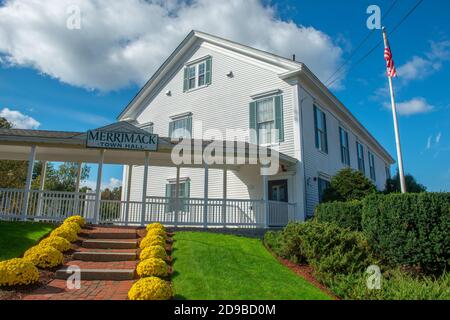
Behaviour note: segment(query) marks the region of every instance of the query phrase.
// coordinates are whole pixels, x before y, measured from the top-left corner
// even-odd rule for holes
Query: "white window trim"
[[[276,114],[275,97],[281,95],[280,93],[270,95],[266,96],[261,96],[260,98],[254,99],[253,99],[256,104],[256,117],[258,117],[258,101],[264,100],[267,99],[272,98],[273,102],[273,107],[272,105],[274,118],[273,121],[275,127],[276,121]],[[259,122],[256,120],[258,145],[262,147],[276,147],[281,145],[281,142],[273,142],[261,144],[259,142],[259,131],[258,126]],[[281,93],[281,90],[276,91]]]
[[[179,120],[185,118],[190,117],[194,114],[191,112],[185,112],[183,113],[169,116],[170,119],[174,121],[177,120]]]
[[[256,93],[249,96],[254,100],[260,100],[267,97],[281,95],[282,93],[283,92],[279,89],[272,89],[272,90],[261,92]]]
[[[189,182],[190,181],[190,177],[180,177],[180,181],[179,179],[180,184],[183,183]],[[176,178],[168,178],[167,180],[166,178],[167,184],[172,184],[170,185],[176,184]]]
[[[329,154],[328,133],[327,115],[325,111],[325,108],[322,108],[322,106],[316,103],[313,103],[313,111],[315,113],[317,108],[317,110],[318,110],[325,115],[325,119],[326,123],[325,122],[326,127],[326,131],[324,132],[324,136],[326,140],[326,144],[328,151],[328,152],[324,151],[320,146],[315,149],[324,155],[328,156]],[[313,129],[320,131],[322,130],[317,127]],[[316,139],[316,132],[314,132],[314,139]],[[316,117],[314,114],[312,115],[315,117]],[[318,118],[317,121],[319,121]],[[314,143],[315,145],[315,140]]]
[[[206,83],[206,60],[212,57],[209,55],[205,56],[189,62],[185,64],[184,68],[196,67],[195,68],[195,86],[192,88],[187,88],[186,93],[192,92],[209,86],[210,85]],[[205,80],[205,84],[200,86],[198,86],[199,76],[199,65],[203,63],[205,63],[205,74],[204,72]],[[188,78],[188,87],[189,85],[189,76]]]

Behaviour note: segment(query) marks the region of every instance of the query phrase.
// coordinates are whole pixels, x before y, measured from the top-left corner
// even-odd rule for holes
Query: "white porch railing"
[[[282,227],[295,218],[295,204],[270,201],[266,203],[262,200],[222,199],[209,199],[205,202],[203,198],[180,198],[178,204],[176,198],[158,197],[147,197],[145,204],[145,212],[143,212],[143,202],[137,201],[101,200],[98,215],[98,223],[103,224],[134,225],[147,224],[153,222],[160,222],[167,225],[180,226],[228,227]],[[60,221],[71,215],[83,215],[88,221],[95,222],[95,193],[81,193],[31,190],[28,196],[28,205],[27,210],[25,214],[25,200],[27,196],[25,190],[15,189],[0,189],[0,219],[32,219],[37,220]],[[265,205],[267,205],[267,218],[265,214]]]

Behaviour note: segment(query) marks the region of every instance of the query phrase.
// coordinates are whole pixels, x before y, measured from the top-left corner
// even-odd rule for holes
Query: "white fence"
[[[142,202],[138,201],[100,200],[98,215],[98,223],[103,224],[132,225],[143,225],[153,222],[160,222],[167,225],[178,226],[228,227],[252,228],[257,227],[280,227],[295,219],[295,204],[269,201],[266,203],[262,200],[222,199],[213,199],[191,198],[181,199],[162,197],[147,197],[144,211]],[[0,219],[27,219],[53,221],[59,221],[71,215],[83,215],[88,221],[95,222],[95,193],[81,193],[31,190],[28,194],[25,190],[17,189],[0,189]],[[26,206],[26,198],[28,198],[28,205]]]

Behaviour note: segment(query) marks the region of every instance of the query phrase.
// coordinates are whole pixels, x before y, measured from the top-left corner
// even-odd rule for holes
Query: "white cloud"
[[[38,121],[31,117],[23,114],[19,111],[13,110],[8,109],[10,108],[3,108],[0,112],[0,117],[6,118],[13,126],[13,128],[22,129],[36,129],[41,125]]]
[[[102,184],[102,190],[104,190],[107,188],[111,190],[117,187],[123,186],[122,185],[122,181],[113,177],[112,177],[108,180],[110,181],[103,181]],[[82,187],[86,186],[93,190],[97,189],[96,188],[96,180],[88,180],[80,182],[80,186]]]
[[[0,9],[0,50],[8,64],[30,67],[72,85],[93,89],[109,90],[117,89],[132,83],[143,84],[178,45],[191,29],[197,29],[278,54],[288,57],[295,53],[298,60],[305,63],[323,80],[333,72],[342,60],[342,50],[328,35],[314,28],[298,25],[291,21],[281,21],[273,7],[265,6],[258,0],[235,0],[225,1],[201,0],[158,0],[150,1],[134,0],[120,1],[98,0],[9,0]],[[69,15],[66,11],[72,4],[78,4],[81,10],[81,30],[70,30],[65,26]],[[338,80],[334,87],[341,86]]]
[[[416,97],[408,101],[401,102],[396,104],[396,107],[398,114],[403,115],[411,115],[430,112],[435,108],[427,102],[424,98],[420,97]],[[385,103],[384,106],[387,109],[391,109],[391,104],[389,103]]]
[[[435,140],[438,145],[440,141],[441,140],[442,134],[440,131],[437,135]]]
[[[117,188],[121,186],[122,186],[122,181],[118,179],[111,177],[108,183],[103,187],[111,189]]]
[[[427,140],[427,142],[426,149],[430,149],[431,147],[432,140],[432,136],[429,136]]]
[[[427,77],[440,70],[444,62],[450,60],[450,41],[443,41],[439,42],[431,42],[431,47],[430,51],[426,53],[423,57],[415,56],[410,60],[402,66],[398,67],[397,72],[399,78],[406,82],[413,80],[423,79]]]

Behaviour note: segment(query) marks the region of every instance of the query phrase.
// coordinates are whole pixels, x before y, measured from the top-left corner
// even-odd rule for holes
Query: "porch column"
[[[223,197],[222,208],[222,213],[223,227],[226,228],[226,220],[227,202],[227,170],[226,166],[223,170],[223,194],[222,199]]]
[[[143,186],[142,195],[142,207],[141,222],[141,226],[145,225],[146,205],[147,192],[148,180],[148,170],[150,154],[147,150],[145,153],[144,168]]]
[[[129,215],[130,204],[131,194],[131,186],[133,169],[133,165],[128,165],[127,187],[126,202],[125,220],[125,224],[126,226],[128,225]]]
[[[177,226],[178,224],[178,220],[180,208],[179,190],[180,184],[180,166],[177,166],[176,169],[177,170],[176,175],[175,197],[176,205],[175,203],[175,208],[174,225]]]
[[[82,163],[80,162],[78,162],[77,167],[77,173],[75,189],[76,194],[74,198],[75,203],[74,206],[74,210],[73,214],[75,215],[79,214],[80,196],[79,194],[80,190],[80,186],[82,170]]]
[[[103,168],[104,156],[105,150],[101,149],[100,152],[98,166],[97,180],[96,187],[96,194],[94,210],[94,224],[98,224],[99,220],[99,216],[101,200],[101,190],[102,174]]]
[[[204,170],[204,195],[203,214],[203,224],[204,228],[207,228],[208,220],[207,222],[208,214],[208,190],[209,170],[208,165],[205,161]]]
[[[268,228],[269,222],[269,210],[268,191],[268,175],[263,175],[263,192],[264,212],[264,227],[267,228]]]
[[[26,182],[24,193],[22,216],[22,220],[26,220],[26,217],[28,213],[29,199],[31,187],[33,170],[34,170],[34,164],[36,157],[36,147],[34,144],[31,148],[31,151],[29,157],[28,168]]]
[[[47,167],[47,161],[43,161],[41,170],[40,179],[39,192],[38,199],[37,212],[37,216],[39,216],[41,215],[42,207],[42,202],[43,192],[45,188],[45,183]]]

